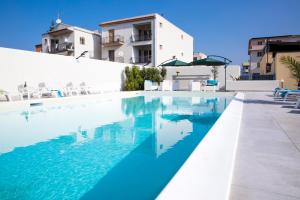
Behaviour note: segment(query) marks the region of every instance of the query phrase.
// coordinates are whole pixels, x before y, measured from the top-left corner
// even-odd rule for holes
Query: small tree
[[[216,66],[212,66],[212,67],[211,71],[213,75],[213,79],[216,80],[218,76],[219,71],[218,73],[218,67]]]
[[[154,67],[149,67],[151,68],[143,68],[141,71],[142,78],[145,80],[150,80],[154,82],[158,82],[159,85],[161,81],[162,83],[162,78],[161,73],[159,69]]]
[[[289,56],[282,56],[280,59],[280,61],[281,63],[286,65],[290,70],[292,76],[296,79],[298,88],[300,87],[300,62],[296,61],[293,57]]]
[[[161,75],[162,79],[165,79],[167,73],[167,69],[164,67],[162,67],[161,71]]]

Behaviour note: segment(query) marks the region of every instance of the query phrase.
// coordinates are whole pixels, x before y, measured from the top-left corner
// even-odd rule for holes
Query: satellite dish
[[[56,21],[57,25],[58,24],[62,23],[62,20],[58,18]]]

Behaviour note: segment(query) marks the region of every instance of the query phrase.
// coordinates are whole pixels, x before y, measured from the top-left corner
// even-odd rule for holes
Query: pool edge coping
[[[229,199],[232,180],[239,136],[243,110],[243,102],[245,94],[241,92],[238,92],[220,117],[209,131],[206,136],[198,145],[182,166],[159,194],[156,199],[190,199],[225,200]]]

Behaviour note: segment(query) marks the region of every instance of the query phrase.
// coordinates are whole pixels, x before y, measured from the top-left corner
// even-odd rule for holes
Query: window
[[[267,63],[266,66],[266,73],[270,73],[271,71],[271,63]]]
[[[182,33],[181,36],[182,41],[184,37]]]
[[[110,50],[108,51],[109,61],[115,61],[115,51],[114,50]]]
[[[84,37],[80,37],[80,44],[83,45],[85,44],[85,38]]]
[[[257,43],[258,45],[262,45],[262,41],[258,41]]]
[[[46,44],[47,46],[48,41],[46,38],[44,41],[45,46]]]
[[[184,56],[184,53],[182,51],[181,56]]]
[[[162,22],[159,23],[161,29],[163,26]]]
[[[161,51],[163,49],[163,45],[162,45],[159,46]]]
[[[263,52],[257,52],[257,57],[261,57],[263,54]]]
[[[172,59],[176,59],[176,56],[173,56]]]

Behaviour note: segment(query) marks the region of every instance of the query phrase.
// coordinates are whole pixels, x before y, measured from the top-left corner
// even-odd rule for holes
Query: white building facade
[[[42,52],[61,55],[78,57],[84,52],[85,52],[84,56],[88,58],[97,59],[101,59],[101,34],[97,31],[92,31],[74,26],[69,25],[61,23],[61,21],[57,19],[57,23],[46,33],[42,35]]]
[[[102,59],[105,60],[120,62],[151,66],[157,66],[164,62],[173,58],[187,62],[191,62],[193,58],[193,37],[188,34],[158,14],[151,14],[147,15],[110,21],[99,24],[102,28]]]

